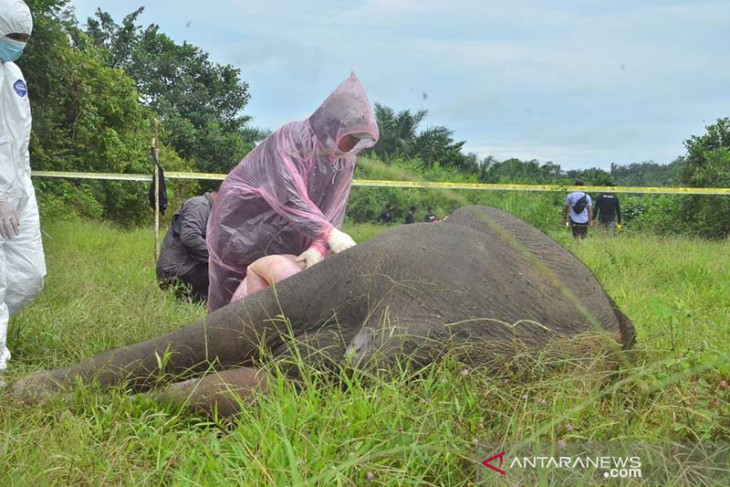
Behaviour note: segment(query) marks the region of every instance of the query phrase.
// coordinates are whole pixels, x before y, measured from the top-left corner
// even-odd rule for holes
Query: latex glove
[[[355,241],[347,234],[338,230],[335,228],[333,228],[330,233],[328,240],[329,247],[335,254],[343,251],[356,245]]]
[[[4,200],[0,199],[0,236],[4,239],[9,239],[15,236],[19,235],[19,222],[16,210],[10,203]]]
[[[306,251],[301,254],[296,258],[296,262],[304,262],[304,268],[306,269],[318,263],[323,260],[322,255],[318,249],[314,247],[309,247]]]

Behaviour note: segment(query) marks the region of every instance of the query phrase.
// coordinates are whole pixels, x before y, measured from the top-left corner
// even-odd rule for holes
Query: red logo
[[[503,463],[503,458],[506,452],[502,451],[504,452],[502,452],[487,459],[482,462],[482,466],[483,465],[494,470],[499,473],[506,476],[506,472],[490,464],[491,461],[497,458],[499,458],[500,464],[499,462],[499,467],[501,467]]]

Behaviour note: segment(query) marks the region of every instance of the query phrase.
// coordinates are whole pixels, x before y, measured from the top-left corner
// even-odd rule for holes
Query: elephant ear
[[[629,350],[636,344],[636,331],[635,326],[631,320],[622,312],[611,297],[608,297],[619,325],[620,332],[622,339],[621,341],[623,350]]]

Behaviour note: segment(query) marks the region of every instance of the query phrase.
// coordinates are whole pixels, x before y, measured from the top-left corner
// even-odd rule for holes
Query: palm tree
[[[380,135],[378,143],[373,147],[372,151],[383,161],[387,161],[393,152],[394,148],[395,120],[395,113],[393,109],[375,102],[375,108],[374,112]]]
[[[376,103],[374,112],[380,134],[379,142],[373,147],[372,152],[385,162],[397,157],[408,158],[413,156],[413,149],[417,136],[416,132],[419,125],[427,115],[427,110],[420,110],[414,113],[409,110],[403,110],[397,113],[390,107]]]
[[[417,136],[416,132],[419,125],[427,115],[427,110],[420,110],[414,113],[407,109],[399,112],[395,117],[394,157],[409,158],[414,156],[413,151],[414,146]]]

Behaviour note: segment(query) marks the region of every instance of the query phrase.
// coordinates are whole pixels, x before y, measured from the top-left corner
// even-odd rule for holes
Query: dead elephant
[[[35,374],[15,384],[14,391],[20,399],[69,388],[78,378],[87,383],[97,379],[102,387],[125,383],[134,391],[145,391],[158,384],[161,375],[191,376],[217,372],[170,386],[168,394],[188,397],[192,403],[209,412],[214,406],[222,416],[237,412],[239,402],[229,396],[230,391],[243,396],[252,388],[266,388],[266,379],[251,366],[266,357],[283,360],[295,354],[301,362],[319,365],[351,363],[355,366],[387,368],[399,359],[422,367],[452,348],[462,349],[465,359],[482,363],[523,350],[539,350],[554,341],[591,333],[606,336],[619,347],[628,348],[634,343],[634,325],[616,308],[590,270],[562,246],[528,224],[503,211],[487,207],[465,207],[442,223],[398,226],[275,285],[215,311],[201,321],[158,338],[98,354],[71,367]]]

